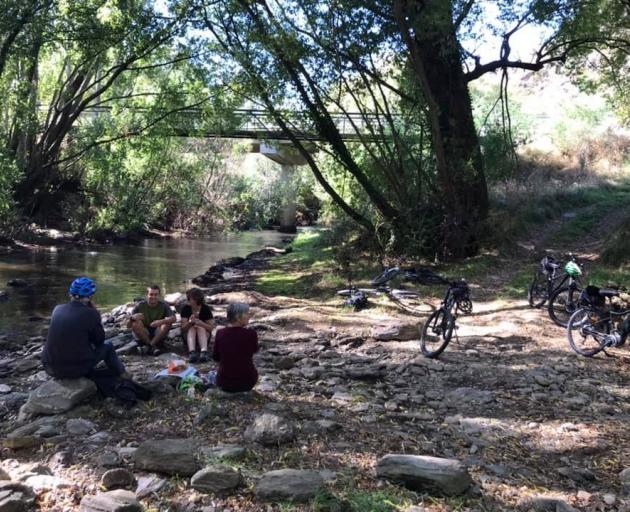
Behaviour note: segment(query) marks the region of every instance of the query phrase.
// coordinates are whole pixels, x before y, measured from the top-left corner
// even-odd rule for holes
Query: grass
[[[346,288],[348,284],[347,277],[343,275],[334,257],[334,251],[324,230],[304,232],[298,235],[291,245],[292,252],[273,259],[268,270],[256,280],[257,290],[266,295],[271,296],[280,295],[307,298],[333,297],[336,290]],[[376,261],[363,260],[355,262],[352,269],[353,282],[368,284],[369,279],[381,272]]]
[[[407,493],[404,489],[394,488],[390,490],[352,490],[342,494],[336,495],[329,492],[322,492],[315,497],[312,503],[312,512],[397,512],[405,509],[413,503]]]

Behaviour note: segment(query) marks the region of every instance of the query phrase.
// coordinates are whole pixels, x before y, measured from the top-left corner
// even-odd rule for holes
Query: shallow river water
[[[81,249],[66,249],[55,252],[20,253],[0,255],[0,290],[8,291],[9,299],[0,303],[0,332],[15,331],[37,333],[42,328],[38,318],[49,316],[54,305],[66,301],[69,283],[77,276],[87,276],[96,280],[98,289],[95,299],[98,308],[103,311],[142,295],[147,284],[156,283],[162,287],[163,293],[185,290],[191,278],[202,273],[220,259],[235,256],[244,256],[267,245],[279,246],[287,235],[272,231],[257,231],[231,234],[210,239],[169,239],[165,240],[147,239],[137,245],[118,245]],[[29,285],[20,289],[6,286],[7,281],[14,278],[24,279]]]

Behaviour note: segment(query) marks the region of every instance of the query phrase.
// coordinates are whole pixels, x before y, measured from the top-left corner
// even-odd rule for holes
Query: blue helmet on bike
[[[95,294],[96,290],[96,286],[95,282],[91,279],[86,277],[79,277],[73,281],[69,289],[70,295],[81,298],[90,297]]]

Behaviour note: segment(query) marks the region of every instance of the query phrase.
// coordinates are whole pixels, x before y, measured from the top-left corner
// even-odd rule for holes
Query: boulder
[[[155,475],[150,475],[148,476],[140,477],[138,480],[138,484],[135,493],[138,499],[142,499],[152,494],[159,492],[166,484],[166,480],[160,478]]]
[[[184,293],[178,292],[173,292],[175,293],[166,294],[164,297],[164,301],[168,304],[174,306],[186,300],[186,296]]]
[[[0,511],[5,512],[26,512],[32,510],[35,498],[33,491],[27,486],[21,483],[9,481],[10,480],[0,480]]]
[[[370,336],[376,340],[383,341],[388,341],[395,340],[406,341],[419,339],[420,335],[419,325],[411,323],[389,322],[380,325],[374,326],[371,330]]]
[[[136,480],[133,474],[126,469],[122,468],[117,468],[115,469],[110,469],[103,474],[101,478],[101,485],[106,489],[128,488],[136,485]]]
[[[246,440],[267,446],[271,446],[291,442],[295,436],[293,425],[283,417],[269,413],[264,413],[255,419],[253,423],[247,428],[244,435]]]
[[[459,495],[468,489],[472,483],[472,479],[464,466],[457,459],[447,459],[429,456],[389,454],[379,460],[376,467],[377,477],[401,483],[412,490],[425,490],[432,491],[436,490],[447,495]]]
[[[324,484],[323,478],[319,473],[315,471],[288,469],[283,469],[266,472],[256,485],[256,496],[262,500],[274,501],[287,500],[299,502],[305,502],[312,498],[320,491]]]
[[[69,410],[82,401],[95,394],[97,390],[96,386],[93,381],[85,378],[77,379],[53,379],[43,384],[30,393],[27,401],[20,411],[20,415],[39,414],[49,415],[58,414]]]
[[[133,492],[122,490],[116,490],[94,495],[88,495],[83,498],[80,504],[80,512],[141,512],[144,510]]]
[[[191,476],[199,470],[199,465],[194,456],[194,445],[192,441],[187,439],[167,439],[163,440],[149,440],[142,443],[134,453],[134,460],[137,468],[172,475]]]
[[[229,491],[239,486],[242,480],[240,472],[237,471],[228,466],[219,464],[214,464],[206,467],[194,474],[191,480],[191,487],[198,491],[206,493],[215,493]]]

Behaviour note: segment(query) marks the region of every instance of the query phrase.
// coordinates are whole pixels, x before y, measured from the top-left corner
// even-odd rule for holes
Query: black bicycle
[[[389,283],[396,278],[402,278],[402,281],[418,283],[420,278],[426,276],[429,271],[412,269],[403,269],[397,266],[395,267],[386,267],[380,275],[371,280],[372,288],[359,288],[353,285],[350,279],[348,288],[337,291],[337,295],[345,297],[344,305],[351,306],[356,310],[360,310],[367,306],[368,302],[368,296],[373,296],[386,295],[394,300],[409,299],[415,299],[421,296],[417,291],[401,288],[390,288]]]
[[[472,312],[473,306],[469,287],[465,280],[455,281],[450,282],[444,278],[440,278],[442,284],[449,284],[444,297],[439,308],[430,315],[423,327],[421,335],[421,349],[423,354],[429,358],[433,358],[437,357],[445,350],[451,339],[453,331],[456,327],[456,318],[459,311],[467,315]]]
[[[567,335],[570,346],[577,353],[583,356],[592,357],[602,351],[607,355],[606,349],[623,346],[630,332],[630,309],[617,309],[612,303],[612,299],[620,295],[619,290],[603,289],[593,286],[587,286],[581,294],[580,301],[587,305],[574,312],[568,322],[567,329]]]
[[[533,280],[528,289],[528,301],[530,306],[536,308],[540,308],[549,300],[553,297],[558,302],[558,306],[563,306],[566,301],[569,290],[572,299],[575,290],[580,291],[582,287],[579,279],[583,272],[583,265],[571,254],[568,262],[563,266],[562,262],[557,260],[551,256],[546,256],[541,259],[539,268],[536,273]],[[568,319],[563,317],[561,308],[557,312],[554,307],[549,307],[549,313],[553,321],[565,327]]]

